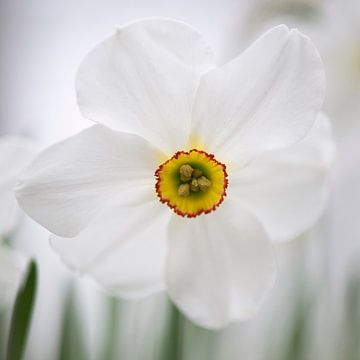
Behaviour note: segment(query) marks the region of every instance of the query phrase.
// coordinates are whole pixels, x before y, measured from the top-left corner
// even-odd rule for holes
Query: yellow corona
[[[155,173],[156,183],[155,187],[158,196],[161,202],[168,205],[176,214],[186,217],[195,217],[201,214],[206,214],[216,209],[224,200],[228,183],[227,174],[225,165],[215,159],[214,155],[195,149],[188,151],[180,151],[175,153],[174,156],[159,166]]]

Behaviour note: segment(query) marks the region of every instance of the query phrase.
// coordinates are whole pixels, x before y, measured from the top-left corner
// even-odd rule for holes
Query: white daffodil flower
[[[289,11],[282,11],[281,7],[273,6],[276,1],[271,1],[267,3],[268,12],[256,23],[258,29],[284,22],[301,29],[310,35],[319,50],[324,62],[327,78],[327,89],[324,109],[331,115],[332,121],[336,124],[339,135],[345,130],[349,129],[353,132],[353,127],[358,121],[360,114],[360,104],[358,100],[360,96],[360,2],[356,0],[341,1],[337,0],[318,2],[318,6],[313,6],[314,11],[313,15],[308,17],[300,11],[297,5],[302,1],[283,0],[284,7]]]
[[[29,164],[34,157],[34,149],[32,144],[24,138],[12,136],[0,137],[0,169],[1,173],[0,182],[0,303],[5,302],[17,288],[26,269],[27,259],[24,255],[3,245],[2,237],[9,234],[14,228],[17,220],[18,210],[13,190],[18,176]]]
[[[322,23],[318,26],[313,26],[312,32],[318,46],[324,59],[325,67],[329,79],[328,84],[327,98],[325,104],[327,111],[333,115],[339,130],[345,127],[350,128],[349,123],[357,124],[360,113],[360,105],[359,101],[360,93],[360,2],[357,0],[351,0],[345,1],[336,0]]]
[[[16,199],[14,195],[13,189],[16,183],[16,180],[20,173],[22,173],[34,157],[34,145],[28,140],[21,137],[8,135],[8,136],[0,137],[0,169],[1,173],[0,182],[0,237],[9,234],[13,229],[16,223],[18,213],[18,209]]]
[[[323,102],[325,83],[322,62],[311,41],[296,30],[290,30],[285,26],[278,26],[267,32],[243,53],[226,65],[216,68],[212,52],[197,31],[182,22],[164,19],[150,19],[135,22],[119,29],[90,53],[80,66],[76,84],[80,110],[85,117],[99,123],[41,153],[19,180],[16,190],[19,203],[30,216],[53,233],[52,244],[65,263],[78,271],[89,274],[113,293],[126,297],[137,297],[165,289],[178,307],[192,320],[205,327],[220,328],[233,321],[244,320],[254,316],[275,280],[276,267],[271,242],[291,239],[304,231],[316,221],[324,205],[327,171],[332,158],[333,148],[328,120],[319,112]]]
[[[12,299],[22,280],[26,270],[28,263],[28,258],[19,252],[0,244],[0,306],[8,303]]]

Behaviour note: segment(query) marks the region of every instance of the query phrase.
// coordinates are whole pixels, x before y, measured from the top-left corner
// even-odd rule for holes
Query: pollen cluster
[[[179,172],[181,183],[178,189],[178,195],[185,197],[190,196],[191,192],[206,191],[211,187],[211,181],[203,175],[203,173],[200,169],[196,168],[194,169],[190,164],[185,164],[180,166]]]
[[[175,153],[175,155],[164,163],[160,165],[155,174],[156,180],[156,192],[161,202],[167,204],[173,211],[179,215],[187,217],[195,217],[201,214],[206,214],[216,209],[221,203],[226,195],[227,179],[226,166],[215,159],[214,155],[198,150],[194,149],[187,152],[182,151]]]

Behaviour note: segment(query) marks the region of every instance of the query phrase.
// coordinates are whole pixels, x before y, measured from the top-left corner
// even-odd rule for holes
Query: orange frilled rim
[[[224,164],[215,159],[214,155],[201,150],[194,149],[187,151],[178,151],[168,160],[160,165],[155,172],[156,184],[155,186],[160,202],[167,205],[177,214],[184,217],[193,218],[202,214],[207,214],[213,211],[225,200],[228,183],[228,175]],[[193,168],[200,169],[204,175],[211,181],[211,185],[208,191],[192,193],[186,197],[178,195],[178,189],[181,184],[179,172],[181,166],[186,164],[192,166]]]

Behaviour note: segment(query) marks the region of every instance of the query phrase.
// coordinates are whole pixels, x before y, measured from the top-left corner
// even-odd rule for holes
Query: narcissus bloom
[[[307,0],[271,0],[262,5],[269,10],[264,17],[264,8],[262,8],[262,16],[257,27],[269,27],[269,23],[287,22],[297,26],[310,35],[317,46],[324,61],[327,79],[327,89],[324,107],[338,127],[339,135],[342,135],[342,131],[348,129],[355,132],[352,127],[357,124],[360,114],[360,2],[356,0],[335,0],[329,1]],[[308,11],[299,11],[301,3],[308,6]]]
[[[20,178],[16,190],[19,203],[30,216],[55,234],[51,240],[54,248],[70,267],[92,276],[117,296],[137,297],[165,289],[173,301],[186,315],[199,324],[211,328],[220,328],[232,321],[247,319],[255,314],[274,281],[276,269],[271,242],[291,239],[304,231],[316,221],[324,205],[326,176],[333,149],[328,120],[319,113],[324,98],[324,73],[319,55],[309,39],[297,31],[281,25],[269,31],[238,57],[221,67],[215,67],[213,54],[199,33],[187,25],[177,21],[162,19],[138,21],[118,29],[116,33],[98,45],[85,59],[79,69],[76,85],[80,110],[85,117],[99,123],[80,133],[45,150]]]
[[[0,170],[1,174],[0,181],[0,237],[7,235],[13,230],[17,220],[18,210],[16,199],[14,195],[13,189],[16,183],[17,178],[26,168],[34,158],[35,152],[33,144],[25,138],[18,136],[7,135],[7,136],[0,137]]]
[[[28,263],[28,258],[21,253],[2,244],[0,238],[0,307],[9,303],[13,298],[25,274]]]
[[[26,139],[21,137],[11,136],[0,137],[0,170],[1,174],[0,181],[0,305],[16,290],[26,269],[27,257],[3,244],[3,237],[10,234],[13,231],[16,224],[18,210],[13,190],[18,176],[27,167],[34,156],[34,146]]]

